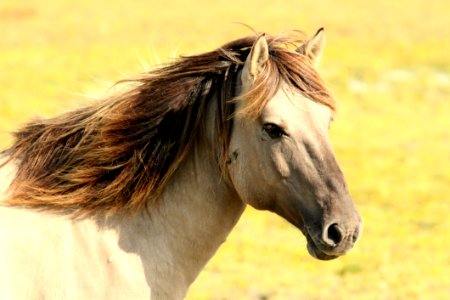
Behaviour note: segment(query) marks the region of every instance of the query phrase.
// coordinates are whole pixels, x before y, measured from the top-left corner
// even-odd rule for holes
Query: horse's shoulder
[[[0,299],[5,299],[1,295],[14,295],[13,299],[25,299],[31,295],[40,295],[46,299],[150,299],[150,290],[144,274],[142,263],[139,257],[121,248],[118,233],[114,230],[99,226],[97,221],[93,219],[74,220],[66,216],[52,214],[35,210],[13,207],[0,206],[0,274]]]

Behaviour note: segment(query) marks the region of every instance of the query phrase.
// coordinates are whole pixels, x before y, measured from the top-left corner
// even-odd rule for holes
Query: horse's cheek
[[[229,166],[229,173],[234,187],[242,202],[248,204],[257,209],[259,209],[263,206],[262,201],[262,196],[265,192],[261,189],[264,185],[261,178],[255,178],[255,167],[252,163],[252,159],[247,159],[240,155],[238,159],[232,162]],[[259,172],[260,175],[262,172]]]
[[[273,158],[275,168],[275,172],[283,179],[286,179],[290,177],[291,173],[288,159],[285,157],[287,156],[282,154],[284,153],[276,153]]]

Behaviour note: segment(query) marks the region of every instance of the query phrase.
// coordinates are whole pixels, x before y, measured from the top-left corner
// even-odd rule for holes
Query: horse
[[[213,51],[182,57],[123,82],[127,88],[83,107],[51,118],[32,120],[14,133],[14,143],[0,155],[0,298],[5,299],[183,299],[189,287],[232,230],[247,205],[277,214],[299,229],[306,238],[309,255],[321,260],[330,260],[346,254],[361,236],[361,217],[352,200],[328,137],[328,130],[336,108],[336,101],[315,68],[324,44],[324,32],[321,28],[311,39],[300,31],[274,35],[257,33],[229,42]]]

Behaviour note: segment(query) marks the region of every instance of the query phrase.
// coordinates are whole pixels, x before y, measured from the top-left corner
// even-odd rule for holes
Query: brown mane
[[[58,212],[69,212],[76,216],[136,212],[157,199],[171,176],[194,144],[205,115],[208,101],[218,101],[218,114],[216,118],[216,127],[221,147],[217,151],[222,163],[226,160],[226,156],[232,116],[236,113],[250,117],[258,115],[267,100],[273,97],[282,82],[286,82],[310,98],[334,109],[334,100],[306,56],[302,55],[290,48],[304,41],[304,35],[299,32],[293,32],[288,35],[266,36],[269,44],[270,58],[263,76],[258,79],[254,89],[236,100],[234,91],[242,65],[257,36],[253,35],[226,44],[214,51],[180,58],[176,62],[153,70],[137,79],[127,81],[134,86],[125,92],[80,109],[50,119],[33,121],[15,133],[15,143],[6,151],[10,160],[18,163],[17,173],[10,187],[10,196],[6,201],[6,205],[43,209]],[[246,103],[240,112],[234,112],[234,102],[246,98]]]

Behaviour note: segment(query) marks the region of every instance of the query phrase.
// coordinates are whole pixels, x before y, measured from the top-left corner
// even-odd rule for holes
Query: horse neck
[[[160,198],[155,204],[151,204],[147,211],[142,214],[139,221],[128,228],[131,236],[135,237],[138,244],[137,250],[149,275],[148,278],[153,291],[160,290],[173,293],[175,285],[181,287],[180,296],[184,293],[207,262],[225,240],[243,212],[245,206],[238,196],[233,188],[226,184],[216,158],[215,150],[211,149],[212,144],[208,137],[204,139],[199,139],[168,183]],[[141,236],[136,235],[136,226],[145,228]],[[210,108],[207,116],[212,116],[214,108]],[[211,124],[206,124],[205,128],[213,128]],[[158,270],[156,275],[153,270]]]

